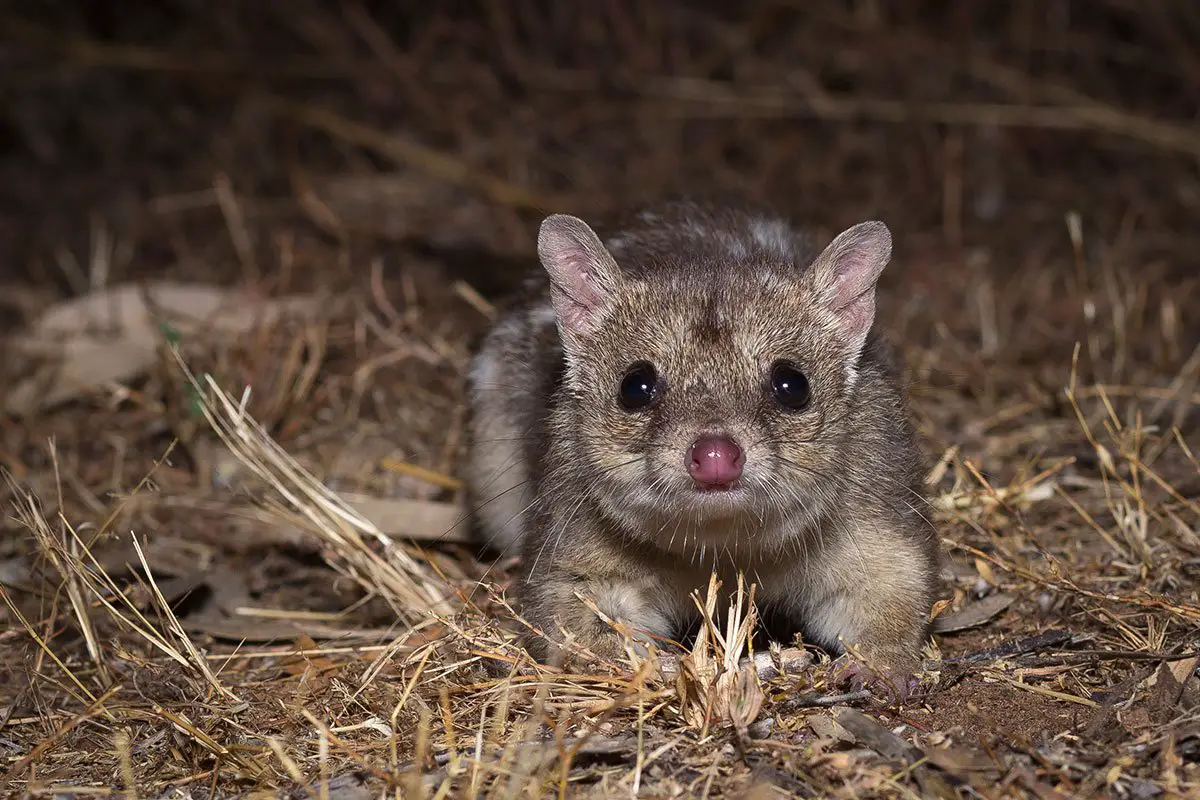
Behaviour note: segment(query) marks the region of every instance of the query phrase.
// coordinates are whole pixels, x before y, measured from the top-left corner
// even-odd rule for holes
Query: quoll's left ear
[[[819,298],[838,318],[842,334],[850,348],[852,361],[857,361],[875,317],[875,293],[877,281],[891,258],[892,236],[887,225],[879,221],[866,221],[851,227],[839,234],[813,262],[812,273]]]

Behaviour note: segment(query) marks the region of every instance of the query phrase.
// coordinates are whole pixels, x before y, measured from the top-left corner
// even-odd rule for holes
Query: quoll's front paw
[[[535,659],[564,666],[569,664],[582,668],[589,668],[604,664],[621,663],[629,657],[629,649],[642,658],[648,657],[652,638],[641,630],[628,630],[629,639],[602,621],[596,621],[569,635],[563,634],[549,639],[542,637],[530,637],[526,646]]]
[[[855,692],[867,689],[877,698],[890,705],[901,705],[919,696],[921,692],[920,681],[915,672],[915,666],[911,666],[906,662],[888,665],[878,664],[868,664],[859,660],[843,657],[834,662],[831,669],[830,685]]]
[[[582,652],[578,653],[577,658],[590,665],[619,663],[627,658],[626,641],[618,632],[606,626],[601,628],[598,624],[595,629],[588,631],[587,635],[578,637],[575,641],[581,648]],[[635,640],[635,650],[639,649]]]

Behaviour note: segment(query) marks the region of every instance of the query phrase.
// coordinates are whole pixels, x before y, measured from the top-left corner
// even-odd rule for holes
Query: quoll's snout
[[[690,447],[688,453],[688,463],[689,473],[699,488],[709,490],[726,488],[742,475],[745,458],[742,448],[729,437],[721,435],[700,436]]]

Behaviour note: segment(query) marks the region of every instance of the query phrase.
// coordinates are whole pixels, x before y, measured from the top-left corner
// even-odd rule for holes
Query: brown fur
[[[484,534],[501,549],[520,548],[524,573],[519,592],[526,616],[555,640],[565,630],[601,653],[615,654],[620,640],[574,594],[590,595],[605,613],[659,636],[677,636],[696,612],[688,593],[703,588],[714,568],[731,587],[739,568],[757,587],[759,602],[794,621],[808,638],[836,652],[847,642],[890,669],[912,670],[918,662],[938,571],[937,536],[923,515],[922,461],[907,414],[895,364],[882,337],[872,328],[857,360],[813,274],[818,249],[779,219],[751,210],[678,202],[636,214],[603,240],[619,268],[620,280],[601,323],[583,333],[560,333],[545,270],[538,273],[488,336],[472,368],[469,496]],[[699,500],[684,468],[684,453],[698,434],[713,430],[728,432],[746,451],[745,491],[740,501],[712,495]],[[628,413],[616,403],[617,388],[628,365],[643,358],[654,364],[666,384],[660,401],[646,413]],[[814,402],[804,413],[785,413],[774,403],[765,378],[777,358],[791,358],[811,380]],[[530,649],[544,657],[548,643],[534,638]]]

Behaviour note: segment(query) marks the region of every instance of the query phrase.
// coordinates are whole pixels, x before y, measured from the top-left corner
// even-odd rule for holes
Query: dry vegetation
[[[1200,678],[1196,677],[1200,563],[1200,315],[1198,311],[1200,7],[1188,2],[843,3],[753,2],[736,14],[715,3],[449,3],[175,3],[41,2],[0,18],[0,166],[6,404],[0,586],[0,796],[404,798],[426,796],[1182,797],[1200,794]],[[746,650],[754,613],[698,601],[712,621],[692,649],[578,675],[532,665],[512,640],[523,624],[505,592],[509,561],[478,561],[455,525],[464,366],[497,298],[530,261],[538,215],[560,209],[587,217],[671,191],[743,193],[775,202],[825,233],[869,215],[888,220],[899,244],[881,299],[881,320],[902,344],[913,378],[913,408],[928,446],[932,502],[954,569],[930,654],[927,697],[898,710],[830,693],[802,650]],[[143,280],[186,281],[168,314],[113,313],[106,290]],[[190,308],[232,305],[280,313],[216,326],[187,319]],[[69,296],[118,326],[90,329]],[[63,336],[76,348],[64,363],[54,356]]]

